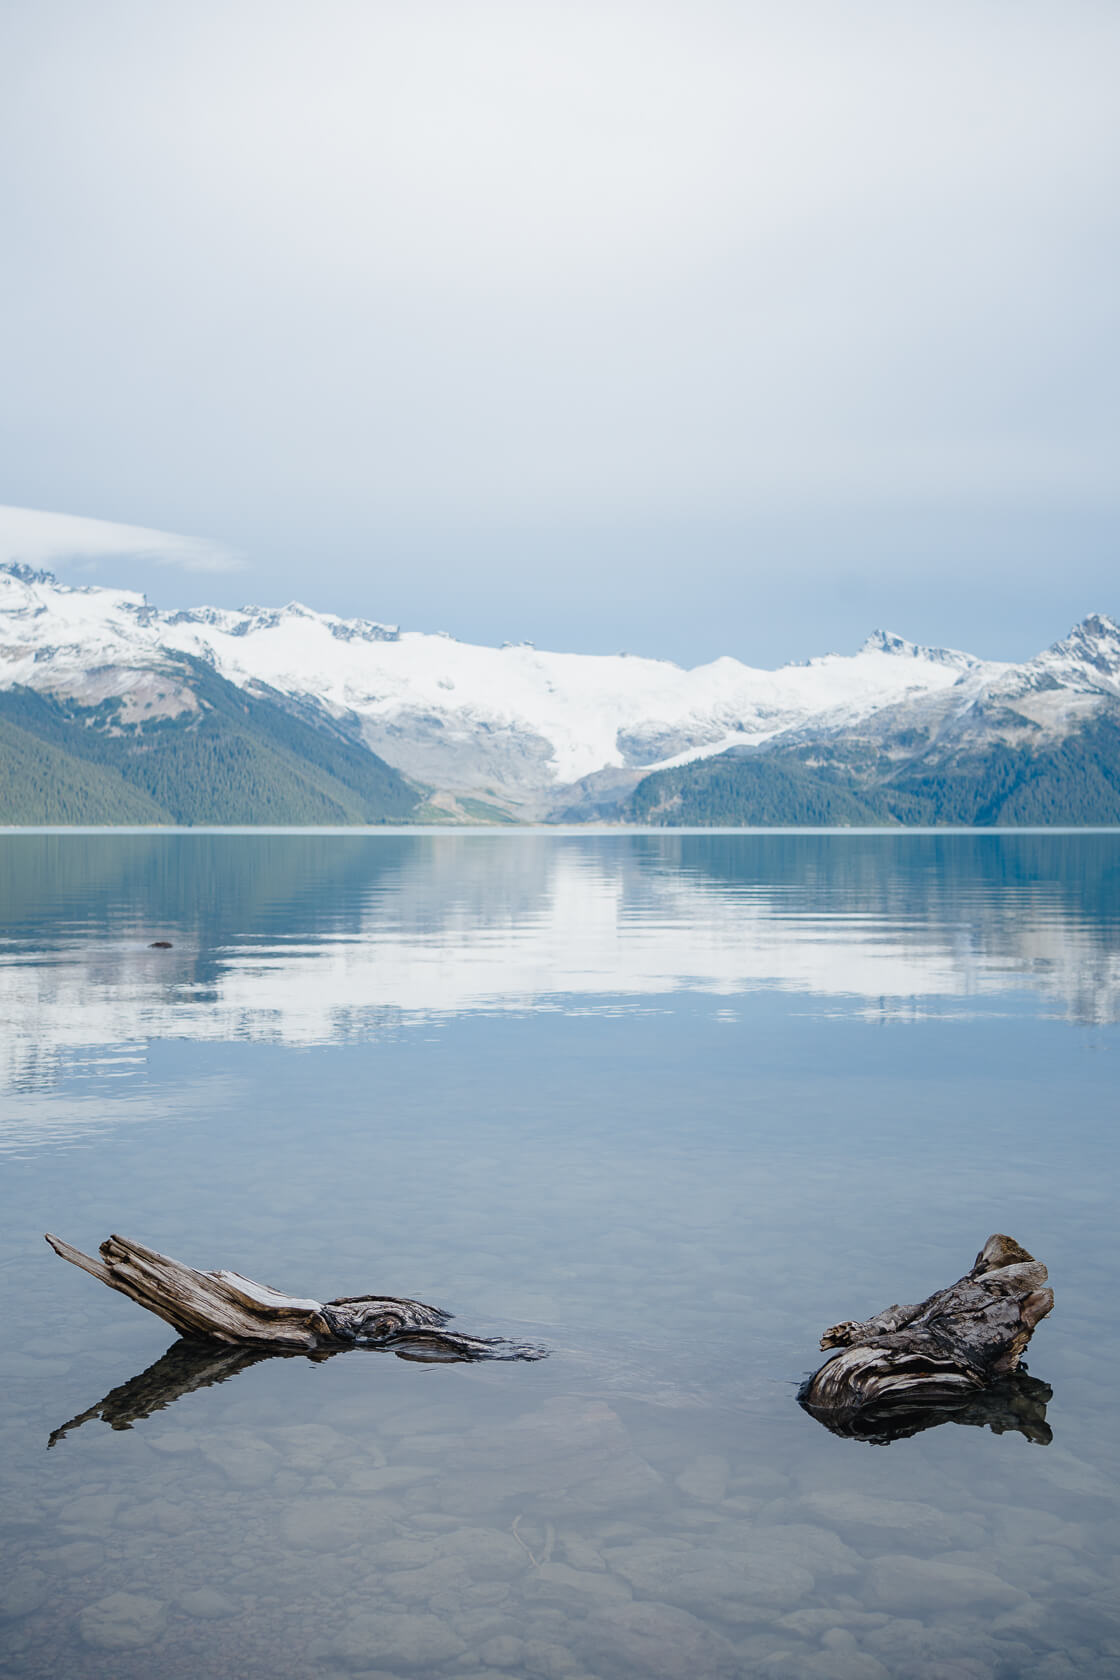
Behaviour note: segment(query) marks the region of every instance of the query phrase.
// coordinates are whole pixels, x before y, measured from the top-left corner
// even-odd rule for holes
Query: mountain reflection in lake
[[[5,1152],[0,1267],[6,1290],[0,1669],[18,1677],[432,1676],[434,1680],[677,1680],[684,1674],[997,1680],[1112,1675],[1120,1653],[1114,1338],[1117,1017],[1120,1012],[1120,834],[383,834],[0,835],[0,1143]],[[795,1404],[823,1325],[930,1293],[996,1229],[1047,1260],[1058,1303],[1030,1346],[1031,1370],[945,1414],[866,1419],[841,1440]],[[204,1267],[227,1267],[323,1299],[375,1289],[441,1303],[471,1332],[548,1345],[544,1363],[427,1364],[357,1352],[319,1362],[175,1343],[167,1326],[47,1252],[47,1228],[89,1250],[115,1229]]]
[[[477,1011],[583,1008],[597,995],[631,1006],[685,989],[726,996],[762,989],[801,994],[818,1008],[862,1009],[877,1020],[961,1007],[1022,987],[1070,1019],[1099,1024],[1120,1020],[1120,891],[1113,835],[863,836],[859,835],[551,837],[486,833],[413,837],[278,835],[9,836],[0,847],[0,1008],[8,1028],[0,1052],[0,1090],[41,1087],[76,1059],[112,1078],[128,1076],[152,1038],[245,1039],[300,1046],[340,1043],[395,1026]]]

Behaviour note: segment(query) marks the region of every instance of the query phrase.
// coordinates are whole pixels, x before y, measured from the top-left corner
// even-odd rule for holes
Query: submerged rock
[[[161,1498],[147,1503],[126,1508],[118,1518],[118,1526],[127,1530],[153,1528],[168,1534],[184,1533],[198,1518],[183,1506]]]
[[[554,1604],[577,1611],[586,1611],[599,1605],[615,1602],[627,1602],[633,1597],[630,1589],[617,1575],[602,1571],[581,1571],[556,1561],[549,1561],[532,1571],[525,1584],[524,1593],[528,1601]]]
[[[292,1505],[284,1518],[283,1533],[287,1543],[297,1548],[323,1552],[340,1551],[361,1539],[387,1530],[392,1523],[392,1513],[375,1501],[330,1496],[303,1500]]]
[[[359,1611],[336,1637],[331,1646],[332,1656],[345,1667],[358,1670],[374,1667],[390,1670],[427,1670],[461,1655],[466,1649],[464,1642],[439,1618],[430,1614],[413,1614],[389,1611],[383,1613]]]
[[[676,1486],[687,1497],[701,1503],[716,1504],[721,1503],[726,1494],[729,1476],[729,1465],[727,1459],[718,1454],[699,1454],[676,1478]]]
[[[13,1619],[27,1615],[40,1607],[47,1597],[48,1578],[42,1570],[32,1567],[20,1567],[0,1583],[0,1618]]]
[[[98,1567],[103,1560],[104,1552],[101,1543],[91,1540],[73,1540],[40,1555],[47,1568],[70,1574],[84,1574]]]
[[[1006,1581],[990,1572],[935,1560],[901,1556],[885,1556],[873,1560],[868,1571],[868,1599],[874,1604],[888,1611],[919,1616],[929,1611],[958,1609],[965,1605],[1007,1608],[1022,1601],[1026,1595]]]
[[[651,1538],[627,1547],[614,1549],[607,1555],[611,1568],[632,1586],[642,1598],[676,1605],[698,1616],[712,1616],[731,1625],[749,1625],[757,1620],[760,1607],[788,1610],[802,1601],[815,1584],[812,1572],[792,1561],[787,1551],[770,1554],[763,1546],[753,1552],[726,1552],[671,1538]]]
[[[926,1502],[884,1498],[846,1488],[813,1490],[802,1497],[799,1505],[810,1515],[843,1533],[872,1542],[870,1549],[878,1550],[885,1540],[896,1540],[937,1550],[979,1543],[985,1535],[984,1523],[978,1515],[943,1511]]]
[[[485,1643],[479,1651],[480,1659],[494,1669],[524,1669],[525,1642],[521,1638],[507,1634],[496,1636]]]
[[[224,1435],[217,1435],[204,1439],[200,1444],[203,1456],[222,1471],[233,1486],[240,1488],[256,1488],[271,1481],[284,1462],[278,1452],[250,1431],[237,1431]]]
[[[200,1589],[184,1592],[178,1599],[178,1605],[187,1614],[200,1620],[214,1620],[227,1618],[237,1613],[237,1604],[216,1588],[205,1587]]]
[[[457,1493],[467,1511],[481,1492],[488,1490],[490,1499],[531,1494],[542,1510],[611,1510],[644,1498],[662,1486],[662,1478],[635,1449],[617,1412],[607,1402],[574,1396],[555,1396],[507,1425],[483,1427],[466,1435],[456,1453],[457,1465],[463,1473]]]
[[[84,1607],[79,1618],[80,1633],[85,1643],[96,1648],[109,1650],[137,1648],[151,1643],[163,1632],[166,1620],[166,1606],[161,1602],[146,1596],[123,1592],[117,1592]]]
[[[682,1680],[683,1675],[705,1680],[740,1680],[742,1669],[732,1643],[685,1610],[661,1604],[637,1602],[604,1609],[589,1618],[575,1644],[578,1651],[595,1673],[609,1673],[613,1680]]]
[[[123,1496],[116,1493],[81,1496],[71,1501],[58,1512],[58,1520],[61,1526],[73,1533],[98,1535],[111,1526]]]

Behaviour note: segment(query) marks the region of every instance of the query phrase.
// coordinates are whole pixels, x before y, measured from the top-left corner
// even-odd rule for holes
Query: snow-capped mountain
[[[116,727],[191,716],[200,706],[191,661],[199,661],[246,694],[279,699],[314,714],[438,796],[481,798],[520,816],[543,816],[624,795],[646,774],[737,749],[847,737],[962,739],[971,731],[1061,735],[1103,705],[1120,701],[1120,629],[1108,618],[1093,616],[1037,658],[1019,666],[977,660],[966,653],[920,646],[877,631],[854,656],[830,654],[768,672],[726,657],[691,670],[657,659],[544,652],[528,644],[492,648],[363,620],[347,620],[294,603],[278,609],[158,611],[137,594],[103,587],[73,587],[17,564],[0,568],[0,688],[23,687],[85,708],[114,700]]]
[[[1120,705],[1120,627],[1105,615],[1093,614],[1033,659],[1019,664],[972,661],[958,665],[954,681],[926,688],[867,710],[863,718],[843,721],[816,719],[791,733],[790,739],[829,735],[876,740],[897,755],[915,747],[944,754],[999,742],[1009,746],[1032,746],[1061,740],[1095,716]],[[936,650],[916,650],[927,659],[959,658]]]

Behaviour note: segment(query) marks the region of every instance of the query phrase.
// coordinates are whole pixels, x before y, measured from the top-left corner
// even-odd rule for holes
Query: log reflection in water
[[[259,1350],[181,1339],[175,1343],[150,1367],[112,1390],[97,1403],[54,1430],[48,1439],[48,1448],[52,1447],[72,1430],[98,1417],[116,1431],[130,1429],[134,1423],[169,1405],[184,1395],[225,1381],[269,1357],[301,1357],[297,1355],[273,1355]]]
[[[152,1366],[110,1391],[104,1398],[50,1433],[48,1449],[82,1424],[98,1417],[115,1430],[126,1430],[185,1395],[228,1380],[269,1359],[309,1359],[317,1363],[349,1351],[343,1348],[317,1350],[311,1353],[271,1348],[232,1346],[211,1340],[179,1339]],[[443,1331],[407,1331],[364,1352],[390,1352],[409,1362],[444,1363],[537,1359],[544,1356],[542,1351],[494,1338],[480,1338]]]
[[[814,1406],[808,1397],[808,1383],[798,1396],[799,1404],[834,1434],[875,1444],[886,1444],[946,1423],[988,1427],[998,1434],[1018,1431],[1034,1444],[1046,1445],[1052,1441],[1052,1430],[1046,1419],[1046,1408],[1053,1395],[1052,1386],[1029,1375],[1021,1365],[1014,1373],[966,1397],[947,1397],[925,1404],[917,1404],[913,1395],[892,1400],[886,1397],[848,1410]]]

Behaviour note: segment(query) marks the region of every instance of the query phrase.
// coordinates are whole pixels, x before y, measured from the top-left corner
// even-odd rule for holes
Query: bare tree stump
[[[326,1302],[287,1295],[231,1271],[202,1272],[123,1237],[112,1235],[99,1246],[100,1260],[90,1257],[49,1233],[46,1242],[59,1255],[162,1318],[185,1337],[270,1352],[334,1353],[349,1347],[381,1348],[420,1360],[493,1359],[536,1359],[544,1357],[543,1350],[494,1338],[474,1337],[442,1329],[451,1315],[438,1308],[403,1298],[379,1296],[342,1297]]]
[[[914,1428],[945,1420],[949,1412],[972,1405],[983,1391],[992,1390],[992,1404],[975,1406],[975,1421],[992,1425],[1001,1415],[996,1387],[1002,1384],[1010,1418],[1024,1415],[1023,1399],[1005,1381],[1018,1371],[1022,1354],[1037,1324],[1052,1310],[1054,1299],[1045,1267],[1008,1236],[990,1236],[967,1275],[916,1305],[889,1307],[863,1323],[846,1322],[830,1328],[821,1339],[821,1349],[840,1349],[805,1383],[798,1397],[803,1407],[837,1433],[878,1440],[916,1431],[912,1428],[890,1429],[891,1414],[933,1413]],[[1022,1430],[1036,1440],[1049,1438],[1046,1429]],[[1022,1427],[1010,1420],[1005,1427]]]

